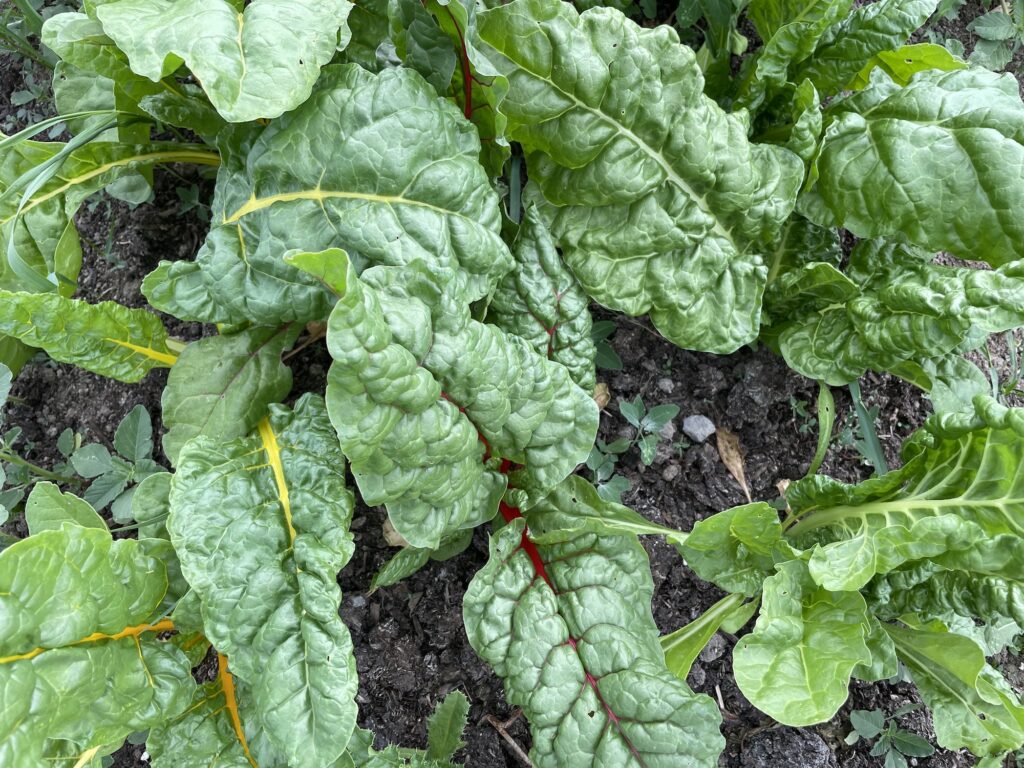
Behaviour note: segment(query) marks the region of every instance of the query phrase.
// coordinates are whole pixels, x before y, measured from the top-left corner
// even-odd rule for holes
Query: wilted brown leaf
[[[744,465],[741,446],[739,439],[735,434],[724,428],[716,429],[717,446],[720,457],[729,472],[736,480],[742,489],[750,503],[752,499],[745,477]]]

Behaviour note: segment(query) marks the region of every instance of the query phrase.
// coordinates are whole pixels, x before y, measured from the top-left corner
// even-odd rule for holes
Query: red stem
[[[461,50],[460,63],[460,67],[463,78],[464,106],[464,114],[467,119],[471,118],[473,112],[472,97],[472,83],[475,78],[471,70],[467,49],[462,31],[458,23],[455,19],[449,8],[444,7],[454,26],[458,36]]]

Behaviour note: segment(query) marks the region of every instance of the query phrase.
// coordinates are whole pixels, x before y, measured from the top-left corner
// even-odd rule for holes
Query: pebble
[[[679,475],[681,471],[680,466],[676,463],[672,463],[667,466],[662,473],[662,479],[667,482],[670,482],[676,479]]]
[[[707,645],[703,648],[699,655],[702,662],[709,663],[715,661],[723,655],[726,649],[726,644],[722,636],[716,633],[711,638]]]
[[[666,441],[671,441],[674,437],[676,433],[676,426],[672,421],[668,421],[659,432],[659,436]]]
[[[353,608],[361,608],[365,606],[367,601],[362,595],[356,595],[351,598],[351,604]]]
[[[665,377],[658,378],[657,385],[658,389],[665,393],[670,394],[674,391],[675,383],[671,378]]]
[[[683,431],[686,436],[697,443],[702,443],[715,433],[716,429],[715,425],[710,419],[703,415],[689,415],[683,421]]]

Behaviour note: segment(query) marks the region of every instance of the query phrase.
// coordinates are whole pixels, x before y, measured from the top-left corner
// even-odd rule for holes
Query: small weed
[[[621,415],[637,430],[630,444],[639,446],[641,462],[646,466],[650,466],[655,457],[657,446],[661,438],[660,431],[679,414],[679,406],[672,404],[656,405],[648,411],[639,395],[632,401],[620,401],[619,408]]]
[[[935,749],[928,741],[914,733],[898,728],[895,719],[916,709],[920,705],[910,705],[899,709],[888,719],[882,710],[853,710],[850,715],[850,722],[853,729],[846,739],[846,743],[852,745],[861,739],[869,741],[876,740],[869,754],[876,757],[884,757],[884,768],[908,768],[907,757],[928,757],[934,754]]]

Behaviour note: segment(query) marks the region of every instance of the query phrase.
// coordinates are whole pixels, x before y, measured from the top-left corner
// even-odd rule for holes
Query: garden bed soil
[[[683,417],[700,413],[739,437],[751,498],[771,501],[778,497],[778,482],[803,477],[815,448],[817,430],[812,421],[817,388],[766,350],[746,348],[724,357],[676,349],[652,331],[647,321],[597,313],[618,325],[612,342],[625,364],[623,372],[600,372],[599,379],[608,385],[612,401],[602,416],[601,435],[606,441],[631,432],[616,408],[617,401],[642,396],[646,404],[675,403],[681,414],[667,431],[652,467],[641,466],[635,450],[624,456],[617,470],[632,483],[623,501],[654,522],[680,529],[747,499],[721,461],[713,439],[690,445],[679,429]],[[487,558],[487,532],[481,528],[466,552],[446,562],[432,563],[399,585],[367,594],[372,575],[395,552],[382,539],[383,509],[359,506],[353,520],[356,554],[338,578],[344,593],[341,614],[352,634],[360,677],[359,724],[377,734],[377,744],[425,745],[427,715],[446,693],[457,688],[468,696],[472,706],[460,760],[480,768],[510,768],[524,764],[494,724],[515,717],[505,701],[500,680],[474,655],[463,630],[461,602],[466,586]],[[849,701],[831,722],[801,730],[778,726],[752,707],[733,683],[730,660],[734,637],[718,635],[692,667],[689,684],[719,702],[728,745],[720,765],[729,768],[866,768],[883,764],[864,745],[846,746],[850,709],[881,709],[888,712],[919,699],[909,684],[853,684]],[[144,306],[140,281],[162,259],[192,258],[207,228],[194,210],[182,214],[176,188],[197,183],[208,197],[211,184],[188,169],[175,169],[178,175],[159,173],[154,203],[134,208],[108,198],[78,215],[85,256],[79,296],[90,301],[115,300],[130,306]],[[57,460],[55,439],[66,426],[110,447],[118,421],[137,403],[146,405],[159,427],[160,397],[167,372],[156,370],[137,386],[117,383],[40,357],[27,364],[12,392],[24,401],[7,407],[6,424],[22,427],[30,459],[46,467]],[[657,538],[646,537],[655,587],[653,611],[660,630],[668,633],[698,616],[723,595],[695,577],[672,547]],[[870,375],[861,383],[867,405],[879,408],[878,432],[891,466],[898,465],[898,445],[931,411],[919,391],[891,377]],[[296,392],[322,391],[330,359],[321,343],[291,358]],[[871,469],[855,449],[836,440],[821,471],[849,482],[866,477]],[[20,86],[21,65],[0,54],[0,125],[10,113],[7,96]],[[921,768],[958,768],[974,765],[969,756],[938,750],[933,757],[916,760]],[[901,725],[935,742],[928,714],[920,709],[900,719]],[[114,755],[117,768],[146,766],[144,747],[127,745]],[[854,425],[848,393],[836,390],[837,435]],[[1024,691],[1024,663],[1007,655],[998,662],[1018,691]],[[174,336],[191,340],[213,330],[164,317]],[[501,730],[526,752],[530,734],[521,716]],[[962,22],[956,36],[971,44]]]

